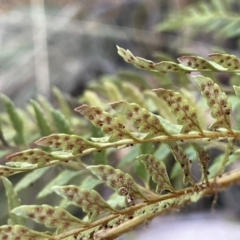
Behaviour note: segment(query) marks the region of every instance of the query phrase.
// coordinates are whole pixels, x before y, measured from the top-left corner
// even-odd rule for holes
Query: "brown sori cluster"
[[[0,177],[9,176],[15,173],[17,171],[13,168],[12,168],[5,166],[0,166]]]
[[[44,137],[35,142],[37,144],[41,146],[51,147],[57,149],[65,150],[66,151],[70,151],[73,155],[78,154],[80,154],[85,150],[89,148],[93,148],[97,146],[97,144],[95,144],[80,137],[75,135],[61,134],[53,134],[46,137]]]
[[[24,151],[15,153],[6,157],[8,161],[17,162],[25,162],[33,164],[37,164],[38,166],[42,166],[46,165],[51,162],[50,161],[54,160],[54,156],[49,153],[43,151],[39,149],[31,149]]]
[[[134,64],[137,67],[142,69],[155,70],[155,63],[151,61],[138,57],[133,56],[133,54],[128,50],[126,50],[117,46],[118,52],[118,53],[126,62]]]
[[[123,114],[126,118],[130,120],[132,124],[139,128],[139,132],[150,133],[147,135],[151,136],[160,135],[170,135],[169,133],[164,127],[158,118],[154,115],[145,109],[134,103],[128,103],[124,101],[121,101],[113,103],[111,105],[116,112],[120,114]]]
[[[53,207],[48,205],[44,205],[38,206],[39,205],[25,206],[24,205],[14,209],[13,212],[14,213],[21,216],[30,218],[35,221],[43,224],[47,227],[52,228],[60,227],[64,229],[68,229],[69,227],[78,225],[79,226],[83,226],[87,225],[87,224],[77,218],[73,216],[68,212],[59,207]]]
[[[84,212],[94,212],[98,214],[108,211],[114,211],[108,203],[94,190],[89,190],[78,188],[77,186],[71,185],[67,185],[69,186],[57,186],[52,188],[55,192],[68,200],[73,203],[73,204],[82,208]]]
[[[224,70],[231,71],[235,71],[240,69],[240,60],[236,56],[227,54],[214,53],[209,55],[212,61],[209,61],[201,57],[197,56],[183,56],[177,59],[181,63],[179,64],[169,61],[164,61],[157,63],[138,57],[134,56],[129,50],[126,50],[117,46],[118,53],[125,61],[134,65],[139,68],[152,71],[156,71],[164,73],[167,72],[182,72],[189,73],[194,70],[205,71],[210,71],[219,70],[226,71]]]
[[[149,60],[144,59],[139,57],[135,57],[129,50],[126,50],[117,46],[118,52],[119,55],[127,62],[133,64],[137,67],[143,69],[153,71],[158,71],[163,73],[168,72],[188,72],[188,69],[184,67],[180,67],[177,63],[175,63],[168,61],[164,61],[157,63],[155,63]]]
[[[129,195],[136,197],[142,196],[139,191],[137,185],[133,179],[128,173],[124,173],[124,172],[118,169],[114,169],[114,168],[108,165],[99,165],[97,166],[89,166],[88,169],[101,180],[105,182],[108,186],[112,188],[119,193],[119,189],[123,188],[122,187],[127,189]]]
[[[157,188],[157,193],[161,193],[162,191],[167,190],[173,192],[174,192],[174,190],[170,182],[166,169],[164,162],[156,159],[155,157],[149,154],[143,154],[145,155],[140,155],[137,159],[141,161],[145,166],[149,172],[154,182],[158,183]]]
[[[37,232],[36,232],[25,227],[20,225],[15,225],[11,226],[7,225],[4,225],[0,227],[0,239],[3,240],[48,240],[49,238],[49,236],[45,234]]]
[[[227,54],[213,53],[215,54],[210,54],[209,57],[214,61],[225,68],[227,68],[229,70],[239,70],[240,68],[240,60],[236,56]]]
[[[160,88],[161,89],[157,89],[153,90],[157,95],[159,97],[165,101],[171,109],[171,111],[175,114],[176,114],[179,124],[183,125],[183,127],[181,131],[183,133],[187,133],[191,131],[195,131],[202,132],[202,130],[198,121],[196,112],[195,108],[191,107],[191,106],[186,99],[185,100],[181,94],[177,92],[173,92],[172,90],[168,90]]]
[[[133,135],[126,129],[125,128],[124,124],[120,122],[117,118],[111,116],[106,112],[97,107],[92,107],[84,104],[74,110],[80,113],[87,118],[96,126],[101,128],[103,132],[111,136],[109,140],[110,141],[116,141],[122,139],[128,138],[135,139],[134,135]]]
[[[181,72],[184,70],[176,63],[175,63],[167,61],[164,61],[157,63],[154,65],[154,69],[159,71],[163,73],[168,72]]]
[[[207,61],[201,57],[195,56],[182,56],[177,59],[180,63],[192,68],[192,69],[203,70],[209,70],[213,69],[213,66]]]
[[[215,130],[219,128],[225,128],[229,130],[231,130],[230,114],[231,114],[231,106],[227,99],[226,95],[221,89],[212,79],[200,76],[197,76],[195,79],[200,88],[203,95],[206,98],[208,106],[211,108],[211,113],[212,117],[216,119],[217,121],[213,123],[210,127],[210,129]]]
[[[179,162],[180,165],[184,174],[183,179],[185,185],[191,184],[189,185],[194,185],[194,181],[191,174],[191,165],[192,161],[190,160],[189,159],[184,151],[180,146],[173,142],[171,143],[167,143],[167,145],[171,150],[177,162]]]

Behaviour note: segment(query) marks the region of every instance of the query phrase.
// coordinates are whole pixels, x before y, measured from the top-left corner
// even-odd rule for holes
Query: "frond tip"
[[[23,205],[21,206],[16,208],[12,210],[12,213],[17,214],[15,215],[21,216],[32,219],[33,221],[44,224],[47,227],[51,228],[55,228],[59,227],[65,229],[69,229],[69,227],[76,226],[84,226],[88,225],[88,224],[71,215],[70,213],[63,209],[59,207],[54,207],[47,205]]]
[[[113,109],[118,113],[123,115],[126,119],[130,120],[133,125],[139,128],[139,131],[145,133],[149,133],[143,138],[149,138],[154,136],[163,135],[171,135],[163,125],[160,120],[157,116],[151,113],[144,108],[141,108],[138,104],[134,103],[128,103],[124,101],[121,101],[113,103],[110,104]]]
[[[77,206],[82,208],[84,212],[90,213],[93,216],[98,216],[102,214],[110,211],[111,212],[116,212],[99,194],[99,193],[94,190],[92,190],[82,189],[76,186],[72,185],[67,185],[69,186],[53,186],[52,190],[69,201],[73,204]]]
[[[183,56],[178,58],[179,64],[171,61],[163,61],[156,63],[139,57],[135,57],[129,50],[126,50],[117,46],[119,55],[127,62],[132,64],[137,67],[142,69],[152,71],[164,73],[169,72],[187,73],[203,71],[201,72],[240,72],[240,62],[239,58],[233,55],[219,53],[215,53],[209,54],[210,60],[205,59],[199,56]]]
[[[145,166],[149,172],[152,177],[153,181],[157,183],[157,187],[156,191],[157,193],[161,193],[163,191],[167,190],[171,192],[174,192],[174,190],[169,179],[164,162],[156,159],[154,156],[148,154],[144,154],[137,157],[137,159],[141,161]]]
[[[195,108],[191,106],[188,102],[181,94],[177,92],[173,92],[172,90],[167,90],[162,88],[160,89],[155,89],[152,91],[156,93],[158,97],[162,98],[168,105],[173,113],[177,116],[178,123],[182,125],[181,133],[187,133],[191,131],[196,131],[202,133],[204,132],[201,128],[201,127],[197,118],[197,114]]]
[[[135,139],[136,141],[136,137],[126,129],[124,123],[120,122],[116,117],[113,117],[109,114],[101,109],[97,107],[92,107],[85,104],[75,109],[78,112],[84,116],[94,124],[95,126],[100,127],[103,132],[111,136],[109,140],[111,142],[112,142],[126,138]]]
[[[146,197],[139,187],[139,186],[129,174],[122,171],[118,169],[114,169],[114,168],[108,165],[99,165],[97,166],[89,166],[88,169],[96,176],[110,187],[114,189],[118,194],[124,196],[128,196],[136,198],[141,198],[146,199]]]
[[[199,86],[201,90],[202,95],[206,98],[208,106],[211,108],[211,113],[212,117],[216,119],[216,120],[210,127],[211,130],[215,130],[219,128],[224,128],[231,131],[232,130],[231,125],[230,117],[231,113],[231,105],[228,100],[226,95],[221,89],[212,79],[202,76],[196,76],[195,79],[196,82]]]

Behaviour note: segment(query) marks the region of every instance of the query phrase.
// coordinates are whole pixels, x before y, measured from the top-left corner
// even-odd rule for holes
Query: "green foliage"
[[[239,158],[236,142],[240,137],[240,133],[231,118],[239,106],[236,100],[240,95],[239,87],[234,84],[235,96],[233,103],[218,83],[212,79],[201,75],[193,78],[196,84],[193,95],[186,89],[172,90],[161,87],[150,92],[148,84],[141,84],[137,87],[130,83],[123,82],[123,72],[120,78],[106,78],[98,85],[93,86],[84,93],[79,107],[74,109],[84,117],[76,117],[70,109],[64,95],[57,89],[53,90],[57,97],[61,111],[55,109],[42,97],[32,101],[28,113],[22,110],[21,114],[6,96],[1,97],[8,113],[2,116],[2,129],[7,128],[11,134],[3,133],[7,141],[18,150],[9,147],[10,154],[6,157],[8,162],[0,167],[0,171],[6,190],[11,221],[0,228],[0,237],[8,239],[49,239],[53,240],[68,239],[114,239],[143,223],[157,216],[197,201],[206,195],[225,189],[240,180],[240,170],[226,172],[226,168]],[[225,54],[210,54],[211,62],[197,56],[185,56],[178,58],[179,64],[168,61],[157,63],[134,56],[129,50],[118,47],[119,54],[127,61],[138,67],[157,72],[174,72],[179,75],[198,71],[239,73],[240,63],[236,56]],[[48,205],[21,205],[17,192],[28,189],[32,183],[51,175],[57,168],[59,173],[50,178],[36,197],[44,199],[54,192],[64,199],[55,207]],[[51,233],[36,232],[24,226],[26,217],[49,228],[54,228]],[[191,166],[194,160],[198,160],[202,173],[201,179],[197,180],[193,178]],[[23,172],[27,173],[14,188],[6,177]],[[81,219],[72,215],[66,201],[83,211],[87,215]],[[225,150],[211,163],[208,150],[216,146]],[[93,189],[103,183],[111,188],[112,192],[107,200],[101,192],[101,188]],[[206,118],[201,118],[200,107],[194,99],[201,94],[203,100],[201,107]],[[33,119],[30,129],[23,130],[27,114]],[[42,148],[25,149],[23,145],[34,143]],[[169,156],[173,156],[176,161],[175,166],[170,166]],[[99,94],[94,93],[93,88],[100,89]],[[118,153],[122,151],[126,155],[119,157]],[[14,134],[19,141],[13,141]],[[136,76],[131,75],[134,83]],[[30,138],[33,132],[38,133]],[[7,147],[3,140],[2,145]],[[60,200],[55,195],[54,199]],[[127,98],[121,99],[127,94]],[[44,117],[43,112],[47,113]]]
[[[162,61],[158,63],[153,62],[139,57],[135,57],[129,50],[126,50],[117,46],[119,55],[127,62],[132,64],[139,68],[146,70],[163,73],[170,72],[184,73],[199,72],[199,71],[204,72],[232,72],[239,73],[240,67],[240,59],[234,55],[218,53],[209,54],[211,61],[198,56],[183,56],[178,58],[179,63],[175,63],[171,61]]]
[[[2,101],[7,112],[10,120],[14,129],[15,129],[16,134],[14,138],[14,141],[18,144],[25,144],[24,130],[23,123],[23,122],[12,101],[6,96],[2,94],[1,97]]]
[[[240,32],[239,28],[240,24],[240,20],[238,12],[234,9],[239,9],[240,5],[238,1],[231,0],[223,1],[213,0],[208,1],[202,1],[198,4],[193,4],[192,6],[188,6],[181,11],[175,12],[164,21],[156,26],[156,30],[161,31],[166,31],[177,30],[182,29],[188,27],[196,33],[195,29],[201,28],[201,33],[205,33],[214,32],[214,36],[217,38],[227,38],[239,36]]]

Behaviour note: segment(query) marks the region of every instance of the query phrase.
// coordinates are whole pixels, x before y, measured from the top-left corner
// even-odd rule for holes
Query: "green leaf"
[[[175,115],[171,112],[171,109],[170,109],[165,101],[157,96],[155,93],[149,90],[145,91],[144,90],[144,95],[152,101],[154,105],[155,109],[151,109],[152,112],[157,112],[160,116],[161,114],[162,118],[169,121],[169,124],[167,125],[173,125],[177,123]],[[172,133],[170,129],[172,128],[170,128],[167,130],[171,133]],[[178,132],[180,132],[181,128],[180,129]],[[165,127],[166,129],[166,126]]]
[[[136,140],[136,137],[130,132],[125,128],[125,124],[121,122],[115,117],[110,116],[107,112],[104,111],[97,107],[92,107],[84,104],[74,110],[78,112],[91,121],[95,126],[100,127],[103,132],[111,136],[109,140],[110,142],[114,142],[118,140],[125,139],[132,139]]]
[[[91,176],[88,176],[85,178],[84,179],[81,183],[80,187],[82,188],[89,189],[89,190],[95,188],[97,186],[102,183],[102,181],[90,175]]]
[[[125,206],[125,200],[126,202],[125,196],[122,196],[120,195],[116,192],[114,192],[109,198],[107,202],[114,208],[117,209],[126,207]]]
[[[71,152],[72,154],[73,155],[80,154],[85,150],[89,149],[90,148],[96,148],[100,145],[99,144],[88,141],[76,135],[62,134],[54,134],[47,136],[40,139],[34,143],[40,146],[49,147],[60,150],[60,149],[67,152]]]
[[[134,84],[132,85],[137,86],[142,89],[149,89],[151,87],[147,81],[145,79],[139,72],[139,74],[129,70],[124,70],[117,73],[117,77],[120,78],[121,83],[123,80],[124,82]]]
[[[134,160],[140,153],[140,145],[136,145],[130,148],[132,149],[122,158],[121,159],[121,160],[118,165],[119,168],[127,166],[130,164],[132,164]]]
[[[99,152],[95,152],[94,155],[94,163],[98,165],[99,164],[107,164],[108,161],[107,156],[107,152],[106,150],[102,150]]]
[[[172,90],[168,90],[161,88],[159,89],[152,90],[157,94],[157,96],[163,99],[168,105],[171,109],[171,110],[177,117],[178,123],[182,125],[181,133],[187,133],[191,131],[197,131],[202,133],[203,132],[197,118],[197,114],[195,108],[191,106],[191,105],[181,94],[177,92],[173,92]]]
[[[142,180],[145,186],[146,187],[148,188],[149,187],[149,183],[150,177],[149,173],[145,167],[142,163],[138,161],[134,161],[133,166],[134,173]]]
[[[47,135],[51,134],[51,130],[46,118],[41,107],[40,106],[37,101],[32,100],[31,103],[34,109],[37,121],[38,127],[40,131],[40,133],[42,137]]]
[[[34,170],[31,172],[27,174],[19,181],[17,183],[15,187],[15,191],[19,192],[20,191],[27,188],[28,187],[36,181],[41,177],[42,177],[43,174],[49,170],[49,167],[44,167],[46,168],[42,168]]]
[[[37,164],[34,164],[26,162],[6,162],[5,164],[8,166],[17,168],[24,169],[24,168],[27,169],[31,170],[33,167],[33,169],[37,167]]]
[[[52,116],[55,124],[59,132],[62,133],[71,134],[72,132],[69,121],[68,120],[63,114],[61,111],[57,110],[52,110]]]
[[[209,57],[215,62],[225,68],[227,68],[228,71],[240,70],[240,59],[237,57],[233,55],[227,54],[217,53],[214,53],[209,55]]]
[[[134,64],[136,67],[147,70],[153,71],[157,72],[156,71],[165,73],[166,72],[188,72],[192,70],[192,68],[179,64],[177,64],[173,62],[168,61],[164,61],[157,63],[155,63],[149,60],[144,59],[139,57],[135,57],[129,50],[126,50],[117,46],[118,52],[118,53],[126,62]]]
[[[208,166],[210,162],[210,158],[208,154],[204,148],[205,147],[203,147],[196,143],[192,143],[192,145],[197,153],[199,161],[200,161],[202,169],[202,180],[205,180],[206,183],[208,183],[208,174],[209,174],[208,170]]]
[[[110,81],[104,81],[103,84],[109,99],[111,102],[116,101],[118,101],[123,98],[123,97],[117,86],[112,82]]]
[[[156,159],[155,157],[149,154],[143,154],[136,158],[142,162],[149,172],[151,177],[152,177],[153,181],[157,183],[157,187],[156,191],[157,193],[161,193],[162,191],[167,190],[173,192],[174,192],[174,190],[169,179],[164,162]]]
[[[43,166],[47,165],[51,161],[56,159],[53,155],[42,150],[38,149],[31,149],[15,153],[6,157],[8,161],[19,162],[25,162],[33,164],[37,164],[39,166]]]
[[[154,153],[154,155],[156,158],[163,159],[163,162],[165,159],[168,160],[168,156],[171,152],[169,148],[164,144],[160,144],[160,145],[156,150]]]
[[[186,186],[188,184],[195,185],[194,181],[191,175],[191,162],[192,162],[187,156],[183,149],[180,146],[173,142],[165,144],[171,149],[171,150],[175,158],[175,159],[180,165],[182,169],[183,175],[184,173],[183,181]]]
[[[58,185],[63,185],[69,183],[69,181],[75,177],[81,174],[81,172],[76,172],[68,170],[64,170],[59,174],[52,180],[38,193],[37,198],[41,198],[45,197],[50,194],[52,193],[51,187]]]
[[[209,71],[220,70],[218,65],[217,67],[216,64],[214,62],[208,61],[201,57],[197,56],[183,56],[177,59],[180,63],[185,65],[194,69],[196,69],[200,71]],[[221,69],[224,70],[224,69],[225,68]]]
[[[65,116],[69,123],[70,123],[72,115],[72,111],[70,107],[69,106],[68,101],[67,103],[65,96],[64,98],[64,94],[56,87],[53,87],[53,93],[56,97],[60,106],[60,109],[63,116]],[[65,133],[67,133],[66,131]]]
[[[0,176],[3,177],[9,176],[15,174],[15,173],[19,173],[20,171],[20,169],[17,169],[5,166],[0,165]]]
[[[144,96],[140,90],[134,85],[130,83],[126,82],[125,82],[121,84],[122,91],[125,99],[129,102],[133,102],[141,106],[141,107],[145,107],[146,103],[144,97]]]
[[[235,85],[233,85],[234,90],[237,97],[240,98],[240,87]]]
[[[102,109],[104,108],[104,105],[101,100],[96,93],[96,92],[88,90],[86,90],[85,92],[84,90],[83,96],[84,100],[90,105],[98,107]]]
[[[138,161],[134,161],[134,171],[138,177],[142,179],[145,184],[145,185],[148,189],[149,187],[150,176],[149,173],[144,165]],[[155,147],[153,143],[149,142],[150,143],[144,143],[140,145],[140,154],[153,154],[155,150]]]
[[[34,221],[43,224],[47,227],[52,228],[62,228],[66,230],[73,226],[78,226],[78,227],[87,225],[88,224],[84,222],[73,216],[65,210],[62,209],[58,207],[54,207],[47,205],[23,205],[21,206],[16,208],[12,210],[12,213],[17,214],[15,215],[21,216],[32,219]]]
[[[9,226],[11,225],[4,225],[0,227],[0,239],[5,240],[3,239],[16,240],[27,240],[31,239],[38,240],[52,240],[56,239],[50,236],[50,235],[35,231],[23,226],[19,225]]]
[[[132,177],[127,173],[125,173],[118,169],[114,169],[114,168],[108,165],[99,165],[97,166],[89,166],[88,169],[96,176],[110,187],[119,193],[119,195],[127,195],[139,198],[144,198],[145,200],[145,197]]]
[[[113,103],[112,102],[111,107],[119,114],[120,114],[124,115],[127,119],[131,121],[131,122],[134,126],[138,127],[140,132],[148,133],[148,134],[145,138],[145,139],[153,136],[166,135],[170,135],[170,133],[166,130],[161,122],[158,117],[148,111],[144,108],[142,108],[138,105],[134,103],[128,103],[124,101],[121,101]]]
[[[230,119],[231,111],[231,105],[228,100],[226,95],[221,89],[212,79],[202,76],[196,76],[195,79],[196,82],[199,86],[201,90],[202,95],[206,98],[208,106],[211,108],[211,116],[217,120],[209,127],[211,130],[215,130],[219,128],[226,128],[227,130],[231,130],[231,123]]]
[[[9,214],[11,219],[12,225],[18,224],[23,225],[25,224],[25,218],[17,216],[16,215],[11,213],[11,209],[12,210],[17,207],[21,205],[21,201],[19,197],[14,189],[12,184],[7,178],[3,177],[2,176],[3,183],[5,188],[8,201],[8,206]]]
[[[95,216],[108,212],[117,212],[98,194],[95,190],[91,190],[83,189],[73,185],[70,185],[66,186],[56,186],[52,187],[52,190],[69,201],[71,203],[77,206],[82,208],[84,212],[89,213],[91,213],[92,217]]]
[[[169,121],[165,119],[160,116],[156,115],[156,116],[162,124],[167,131],[171,134],[178,134],[180,133],[183,126],[181,125],[173,124]]]
[[[6,95],[2,94],[1,95],[1,100],[2,100],[9,117],[14,128],[16,132],[16,136],[15,139],[17,144],[25,144],[24,131],[23,122],[14,104]]]

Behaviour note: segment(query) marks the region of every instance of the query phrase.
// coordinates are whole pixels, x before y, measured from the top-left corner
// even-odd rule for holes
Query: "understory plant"
[[[62,111],[56,110],[41,98],[37,101],[31,101],[31,107],[27,107],[30,117],[36,119],[35,123],[28,124],[28,138],[24,130],[24,122],[27,118],[26,113],[18,110],[6,96],[2,94],[2,100],[8,113],[2,117],[1,143],[5,150],[7,162],[0,166],[0,172],[5,188],[8,200],[9,218],[8,224],[0,227],[0,238],[6,240],[39,239],[43,240],[82,239],[114,239],[157,216],[166,214],[210,195],[214,195],[240,181],[240,169],[231,169],[231,165],[240,158],[238,148],[240,135],[238,118],[230,119],[235,115],[239,105],[236,100],[240,95],[240,86],[233,85],[235,96],[228,97],[217,81],[203,75],[215,72],[224,72],[230,74],[240,74],[240,60],[234,55],[215,53],[209,55],[210,60],[197,56],[183,56],[178,59],[179,63],[164,61],[157,63],[135,56],[128,50],[118,47],[118,53],[126,61],[142,69],[149,70],[155,74],[175,73],[185,77],[192,72],[203,73],[189,78],[198,89],[191,92],[181,89],[177,91],[163,88],[147,89],[143,92],[130,83],[110,78],[102,84],[93,86],[91,90],[86,91],[82,99],[85,103],[75,108],[75,111],[88,120],[72,114],[61,93],[55,89]],[[61,171],[58,176],[45,186],[38,196],[40,198],[54,193],[64,199],[56,206],[46,205],[22,205],[18,193],[44,174],[49,168],[61,165]],[[48,231],[37,231],[26,226],[26,219],[45,225]],[[14,187],[9,177],[23,172],[28,174]],[[82,209],[82,214],[73,216],[65,202]],[[221,153],[213,160],[209,155],[209,150],[215,147],[220,149]],[[102,183],[113,190],[108,197],[99,187]],[[177,162],[170,166],[168,161],[171,154]],[[103,97],[102,101],[92,89],[98,90]],[[15,154],[7,146],[15,144]],[[81,179],[80,183],[71,184],[72,179]],[[31,143],[36,136],[35,131],[39,140],[34,140],[38,148]],[[10,135],[3,128],[8,127]],[[199,107],[200,100],[204,106]],[[125,153],[123,157],[116,155]],[[113,102],[106,104],[109,99]],[[195,176],[197,171],[199,177]]]

